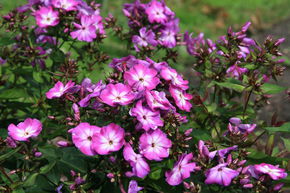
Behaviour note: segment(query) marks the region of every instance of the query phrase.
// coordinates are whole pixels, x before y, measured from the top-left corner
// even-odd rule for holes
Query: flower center
[[[143,119],[146,120],[148,118],[144,115],[143,114]]]
[[[92,137],[90,135],[89,137],[88,135],[87,140],[92,141]]]
[[[111,139],[109,142],[109,145],[113,145],[113,141]]]
[[[29,134],[29,132],[25,132],[24,135],[24,136],[28,136]]]
[[[153,143],[150,145],[154,148],[155,147],[155,143]]]
[[[144,82],[144,79],[143,78],[139,78],[139,80],[140,82]]]
[[[223,169],[224,168],[219,168],[218,170],[220,173]]]

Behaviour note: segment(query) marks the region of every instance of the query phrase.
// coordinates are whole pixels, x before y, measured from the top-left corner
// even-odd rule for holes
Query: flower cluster
[[[146,160],[160,161],[169,156],[172,142],[164,130],[165,122],[168,118],[174,119],[176,123],[181,124],[186,121],[178,112],[180,110],[189,112],[192,106],[190,102],[192,96],[185,91],[189,88],[188,81],[183,79],[182,75],[172,68],[165,62],[157,63],[149,59],[144,60],[140,60],[132,56],[119,59],[114,59],[110,65],[114,70],[112,74],[107,80],[108,84],[103,84],[101,81],[96,84],[91,83],[90,79],[84,79],[81,85],[76,85],[71,81],[65,84],[58,82],[46,93],[47,99],[60,98],[67,99],[73,102],[74,119],[78,122],[82,119],[80,115],[80,107],[94,109],[100,112],[104,113],[110,109],[126,106],[132,107],[126,113],[132,117],[135,128],[122,128],[114,123],[101,127],[96,126],[83,122],[79,123],[78,126],[68,131],[72,134],[72,140],[75,145],[83,153],[87,155],[107,155],[119,150],[124,146],[123,154],[124,158],[131,166],[133,170],[126,173],[127,176],[136,176],[143,178],[148,175],[150,168]],[[139,142],[135,143],[131,140],[125,140],[125,132],[133,138],[133,134],[129,134],[130,130],[132,132],[139,132]],[[133,147],[138,147],[139,154],[135,152]],[[189,178],[189,172],[185,178]]]
[[[70,33],[70,35],[73,39],[77,39],[80,41],[92,42],[96,37],[105,34],[103,23],[99,12],[98,5],[92,4],[92,6],[88,6],[84,1],[70,0],[54,0],[52,1],[46,1],[44,2],[38,1],[32,4],[30,2],[29,6],[37,6],[38,8],[33,14],[35,17],[37,25],[41,28],[46,28],[56,26],[60,23],[65,23],[64,33]],[[69,16],[74,16],[73,22],[67,24],[66,17]]]
[[[230,27],[226,36],[222,36],[215,42],[209,39],[204,39],[203,33],[199,34],[198,36],[193,38],[187,31],[184,35],[184,39],[188,53],[196,58],[197,65],[195,69],[199,72],[203,71],[205,67],[211,68],[223,64],[227,64],[225,69],[220,68],[207,78],[221,79],[224,77],[230,77],[242,80],[244,74],[251,72],[252,79],[255,84],[267,82],[270,76],[274,76],[281,75],[283,68],[279,65],[285,60],[277,58],[282,55],[279,51],[278,46],[284,41],[284,37],[275,41],[270,36],[266,39],[263,45],[261,45],[247,35],[247,32],[252,22],[248,22],[237,32],[233,32]],[[270,73],[274,69],[268,65],[274,66],[277,65],[274,75]],[[206,63],[206,66],[201,66],[199,65]]]
[[[132,41],[137,52],[148,49],[148,50],[153,49],[159,45],[166,48],[173,48],[177,45],[179,28],[179,20],[175,17],[175,13],[173,12],[166,6],[165,1],[161,1],[153,0],[145,5],[138,0],[131,4],[124,4],[123,12],[128,19],[128,24],[131,29],[133,34]]]
[[[257,100],[251,102],[251,93],[265,99],[272,89],[262,88],[271,77],[281,75],[284,69],[281,65],[279,46],[285,39],[274,40],[270,37],[261,45],[246,35],[251,22],[246,23],[238,33],[229,28],[226,36],[220,37],[218,41],[206,40],[201,32],[196,38],[188,33],[184,33],[184,43],[179,38],[179,21],[164,1],[152,0],[146,4],[138,0],[133,3],[124,4],[123,12],[128,19],[129,33],[123,33],[122,27],[118,27],[115,18],[111,15],[103,20],[100,14],[100,5],[92,2],[88,4],[82,0],[29,0],[27,4],[4,16],[3,26],[12,32],[21,29],[10,44],[0,54],[0,68],[4,66],[3,75],[8,71],[9,75],[0,78],[1,91],[8,91],[8,99],[2,96],[8,104],[14,107],[8,111],[2,110],[5,123],[29,112],[26,107],[35,102],[32,106],[38,108],[32,115],[42,120],[28,118],[19,123],[7,125],[8,135],[4,141],[0,136],[0,147],[9,151],[2,158],[8,158],[1,167],[1,178],[12,183],[2,187],[7,192],[14,192],[14,179],[25,180],[19,184],[27,192],[39,190],[28,189],[33,180],[37,182],[47,178],[48,182],[47,187],[51,186],[59,193],[63,191],[88,192],[107,192],[107,186],[118,187],[122,193],[136,193],[144,189],[144,192],[164,192],[163,187],[175,191],[196,192],[230,191],[236,188],[251,192],[279,192],[284,184],[276,181],[287,178],[287,172],[275,163],[285,167],[284,160],[277,159],[271,164],[260,162],[251,158],[248,147],[255,145],[260,149],[259,138],[272,128],[268,128],[257,137],[256,131],[262,124],[246,124],[247,121],[254,120]],[[103,53],[100,45],[109,27],[130,44],[134,44],[135,54],[120,58],[114,58],[109,62],[110,71],[103,79],[95,82],[91,79],[95,74],[94,65],[108,60],[109,56]],[[196,59],[194,67],[201,82],[193,88],[180,72],[170,66],[169,59],[173,61],[177,53],[173,48],[179,45],[186,45],[188,53]],[[272,157],[275,136],[270,133],[265,149],[265,157]],[[29,68],[18,68],[24,61],[33,66],[39,65],[41,69],[50,68],[47,72],[43,70],[43,76],[37,74]],[[26,83],[32,87],[37,84],[40,88],[20,92],[10,101],[13,91]],[[36,20],[36,27],[22,24],[29,16]],[[167,55],[160,60],[156,53],[163,48]],[[271,126],[282,125],[273,114]],[[11,164],[24,166],[7,173]],[[236,102],[240,96],[245,96],[245,103]],[[18,103],[24,106],[20,112],[15,107]],[[38,92],[32,97],[22,95]],[[11,70],[7,70],[9,65],[15,63]],[[9,157],[18,157],[16,163]],[[81,72],[86,64],[88,71]],[[17,172],[21,173],[18,177],[12,176]],[[55,85],[48,84],[50,78]],[[83,41],[88,43],[80,43],[75,40]]]

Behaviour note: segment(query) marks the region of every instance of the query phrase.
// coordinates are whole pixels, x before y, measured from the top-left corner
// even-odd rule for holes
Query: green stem
[[[253,91],[253,88],[252,88],[249,93],[247,97],[245,105],[243,111],[243,119],[245,117],[245,113],[247,109],[249,103],[250,97]]]
[[[0,169],[1,173],[10,181],[11,184],[15,183],[13,181],[8,175],[5,171],[6,170],[2,167],[0,167]]]

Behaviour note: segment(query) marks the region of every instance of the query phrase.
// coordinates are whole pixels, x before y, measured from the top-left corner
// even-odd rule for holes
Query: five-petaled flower
[[[56,10],[55,12],[51,6],[47,7],[42,7],[33,14],[35,14],[36,22],[39,27],[43,27],[43,28],[51,26],[56,26],[59,22],[59,14]]]
[[[10,124],[8,127],[8,135],[17,141],[28,141],[29,138],[33,137],[37,137],[40,133],[42,129],[42,124],[39,120],[30,118],[28,118],[23,121],[25,122],[20,122],[17,126],[13,124]]]

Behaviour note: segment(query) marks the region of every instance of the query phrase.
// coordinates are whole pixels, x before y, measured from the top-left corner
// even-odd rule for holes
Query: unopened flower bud
[[[191,128],[189,129],[187,129],[184,133],[185,136],[188,136],[192,133],[193,129]]]
[[[107,177],[111,179],[112,178],[114,178],[114,174],[113,173],[109,173],[108,172]]]
[[[246,184],[242,186],[245,188],[253,188],[253,184]]]
[[[41,157],[42,155],[42,153],[40,152],[35,152],[34,155],[36,157]]]

